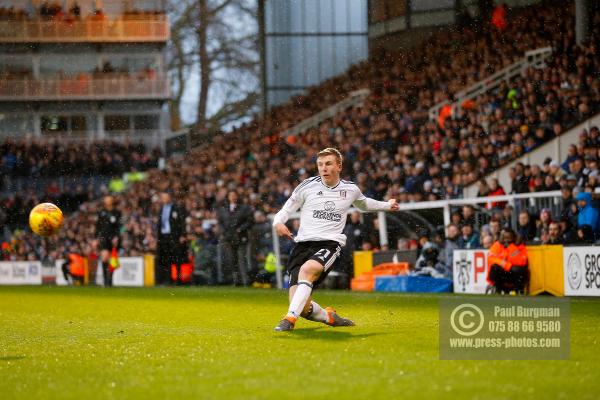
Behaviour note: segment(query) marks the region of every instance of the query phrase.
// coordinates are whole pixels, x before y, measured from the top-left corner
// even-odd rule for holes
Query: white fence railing
[[[472,99],[488,91],[497,88],[501,83],[509,80],[523,73],[527,68],[532,67],[539,68],[543,66],[544,62],[552,53],[552,47],[546,47],[526,52],[524,58],[465,89],[455,94],[455,100],[454,104],[447,100],[437,104],[429,109],[429,116],[430,120],[437,120],[440,110],[446,105],[451,104],[454,114],[459,106],[466,100]]]
[[[0,21],[0,42],[9,43],[30,43],[34,42],[45,43],[111,42],[167,42],[170,37],[169,23],[165,16],[156,20],[105,20],[97,21],[93,20],[59,21],[30,20],[14,21]]]
[[[561,191],[553,191],[549,192],[545,192],[497,196],[468,198],[462,199],[445,200],[410,203],[401,203],[399,211],[409,211],[439,209],[443,209],[443,215],[444,227],[451,223],[451,208],[466,205],[479,205],[485,209],[489,209],[492,203],[505,202],[513,206],[513,218],[512,225],[516,226],[518,214],[522,209],[539,211],[543,208],[549,208],[553,215],[557,215],[562,208],[562,204]],[[281,264],[280,239],[273,227],[272,235],[273,239],[273,247],[276,258],[277,267],[276,276],[278,288],[283,288],[283,269]],[[385,212],[378,212],[380,246],[385,246],[389,245]],[[292,215],[290,219],[297,219],[301,216],[298,211]],[[269,218],[272,222],[274,215],[269,215]],[[349,214],[357,210],[350,209]]]
[[[153,78],[149,77],[138,77],[118,74],[99,77],[87,73],[76,78],[56,79],[0,79],[0,100],[58,100],[67,99],[71,100],[130,99],[166,99],[170,97],[170,87],[168,77]]]
[[[318,126],[322,122],[329,118],[333,117],[346,108],[361,104],[370,93],[369,89],[365,88],[351,92],[347,98],[304,120],[292,127],[282,133],[283,137],[300,134],[311,128]]]

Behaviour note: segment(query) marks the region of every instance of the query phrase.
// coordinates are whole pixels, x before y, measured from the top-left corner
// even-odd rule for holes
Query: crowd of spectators
[[[98,8],[88,15],[83,17],[79,3],[75,2],[67,9],[63,5],[63,1],[52,1],[44,0],[37,9],[11,6],[4,6],[0,7],[0,20],[10,21],[29,20],[37,18],[48,21],[65,22],[71,22],[78,21],[84,18],[96,21],[101,21],[106,19],[106,15],[102,8]],[[159,18],[163,19],[166,13],[162,10],[149,10],[127,9],[117,17],[124,20],[150,20]]]
[[[119,142],[111,140],[97,141],[90,143],[63,143],[56,141],[23,139],[21,140],[7,139],[0,143],[0,171],[3,177],[16,178],[66,177],[75,176],[117,176],[133,170],[144,171],[158,166],[158,161],[162,156],[161,148],[147,149],[143,143]]]
[[[394,52],[382,51],[370,60],[353,67],[343,76],[329,80],[229,133],[217,135],[211,143],[193,151],[181,160],[168,160],[165,170],[149,170],[149,178],[116,200],[126,219],[124,249],[128,254],[155,250],[158,193],[169,188],[188,213],[189,240],[195,243],[200,239],[210,241],[219,235],[218,228],[207,222],[216,219],[215,211],[229,190],[236,190],[241,198],[255,210],[265,214],[276,212],[301,180],[316,174],[315,161],[317,151],[324,147],[337,146],[345,157],[343,177],[355,181],[366,195],[378,199],[394,196],[403,202],[459,198],[465,186],[477,182],[489,172],[560,134],[575,123],[585,119],[599,108],[600,88],[597,73],[600,69],[597,47],[599,15],[593,15],[592,41],[580,47],[574,44],[574,9],[559,2],[528,7],[509,16],[506,30],[501,32],[487,26],[463,26],[438,34],[416,48]],[[552,45],[553,53],[544,69],[528,69],[522,76],[464,105],[456,115],[442,122],[428,120],[428,109],[467,86],[520,59],[527,50]],[[559,188],[585,168],[594,168],[593,162],[570,156],[564,167],[551,160],[541,168],[515,166],[516,192]],[[346,96],[350,91],[370,86],[371,94],[362,105],[350,108],[296,137],[280,137],[281,132]],[[87,202],[77,215],[67,221],[58,241],[90,243],[94,235],[95,203]],[[456,232],[456,242],[463,246],[488,245],[490,241],[487,228],[476,225],[469,215],[456,215],[455,227],[448,227],[448,231]],[[498,202],[488,225],[494,226],[502,213],[501,226],[513,218],[511,207]],[[480,194],[502,193],[497,182],[480,182]],[[576,145],[575,152],[598,156],[597,146]],[[550,232],[551,224],[546,221],[533,238],[542,239],[544,228]],[[596,129],[585,134],[593,143],[599,137]],[[588,181],[595,182],[596,177],[588,173]]]

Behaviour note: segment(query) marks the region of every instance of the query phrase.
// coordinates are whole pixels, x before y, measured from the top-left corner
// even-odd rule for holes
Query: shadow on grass
[[[282,339],[296,339],[300,338],[305,339],[313,339],[335,341],[342,341],[354,339],[358,339],[381,335],[385,335],[389,333],[376,332],[361,334],[354,334],[348,330],[336,329],[315,327],[313,328],[295,329],[291,332],[287,332],[275,333],[275,338]]]
[[[0,362],[3,361],[14,361],[21,360],[26,358],[26,356],[18,355],[20,356],[8,356],[0,357]]]

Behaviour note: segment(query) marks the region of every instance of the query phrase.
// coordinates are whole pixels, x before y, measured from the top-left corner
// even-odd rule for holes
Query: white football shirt
[[[352,182],[341,180],[334,187],[329,187],[324,184],[320,176],[316,176],[305,180],[299,185],[295,189],[280,211],[274,216],[273,224],[286,223],[291,215],[301,208],[300,225],[299,231],[294,240],[298,242],[332,240],[344,246],[346,242],[346,236],[342,233],[346,223],[346,217],[349,209],[353,206],[363,211],[376,211],[389,210],[391,206],[388,202],[383,202],[365,197],[357,186]]]

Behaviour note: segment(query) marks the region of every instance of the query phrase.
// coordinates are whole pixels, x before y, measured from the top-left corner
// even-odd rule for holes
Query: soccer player
[[[327,148],[317,153],[317,164],[319,175],[305,180],[297,186],[281,210],[276,214],[273,223],[278,235],[288,237],[296,242],[291,254],[288,266],[290,277],[289,299],[290,303],[287,315],[276,327],[274,331],[291,331],[299,317],[333,326],[354,326],[353,321],[340,317],[331,306],[325,309],[311,299],[312,289],[323,281],[340,255],[341,249],[345,244],[346,238],[342,232],[345,225],[347,212],[352,205],[364,211],[398,210],[399,206],[394,198],[385,203],[365,197],[354,183],[339,179],[342,168],[342,156],[336,148]],[[285,224],[291,214],[301,209],[299,232],[295,239]]]

